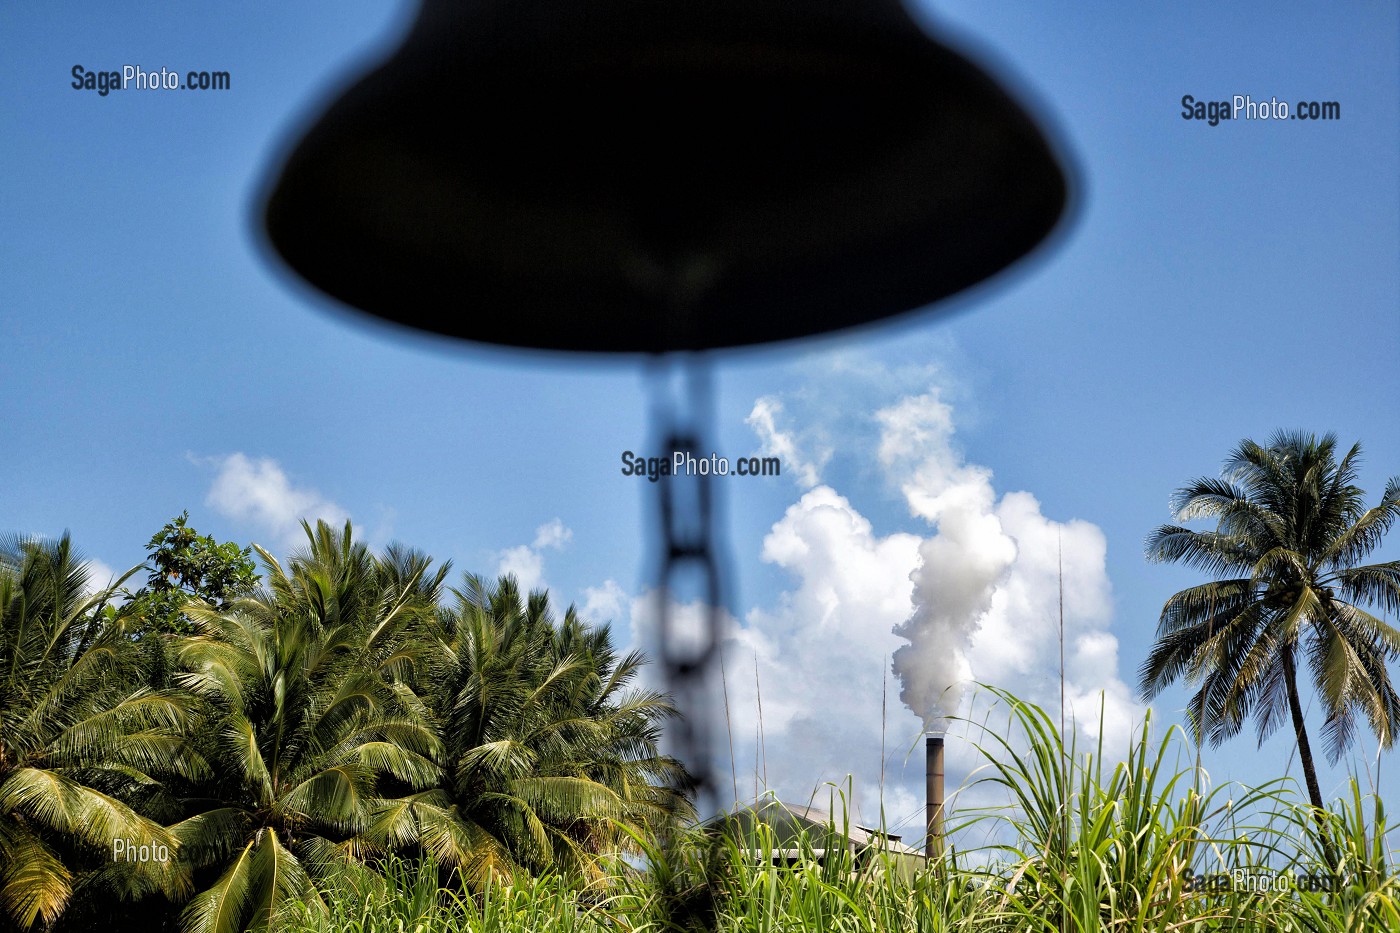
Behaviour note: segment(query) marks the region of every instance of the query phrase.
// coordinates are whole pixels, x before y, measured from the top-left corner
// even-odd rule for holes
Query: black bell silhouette
[[[920,308],[987,278],[1030,251],[1054,226],[1066,203],[1066,178],[1038,126],[984,72],[919,29],[896,0],[427,0],[397,54],[338,98],[288,156],[269,198],[265,220],[273,245],[295,271],[332,297],[378,317],[468,340],[522,347],[601,352],[657,352],[738,346],[818,334]]]

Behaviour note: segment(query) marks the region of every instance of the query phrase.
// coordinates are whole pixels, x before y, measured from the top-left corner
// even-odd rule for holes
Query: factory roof
[[[757,823],[766,825],[774,832],[776,845],[788,847],[804,836],[814,844],[820,835],[833,832],[842,836],[857,849],[872,847],[899,854],[922,856],[922,852],[905,844],[901,836],[841,819],[834,819],[830,812],[813,807],[787,804],[770,795],[710,820],[710,825],[729,825],[746,837]]]

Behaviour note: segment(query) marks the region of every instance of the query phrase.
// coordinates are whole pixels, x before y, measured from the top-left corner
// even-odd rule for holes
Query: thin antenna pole
[[[1061,867],[1062,897],[1067,893],[1068,839],[1069,833],[1069,805],[1068,772],[1065,744],[1066,738],[1066,695],[1064,641],[1065,631],[1062,538],[1061,532],[1057,529],[1058,622],[1060,699],[1060,729],[1061,751],[1060,759],[1061,779]],[[1060,928],[1062,933],[1066,930],[1067,911],[1062,903],[1060,910]]]
[[[886,761],[887,702],[887,678],[888,656],[882,662],[882,689],[881,752],[879,796],[879,804],[883,821],[883,790],[885,783]],[[882,822],[882,831],[884,827]]]
[[[754,799],[756,803],[759,798],[759,792],[760,756],[762,748],[761,723],[761,697],[758,702],[758,721],[755,726],[754,789]],[[754,662],[756,691],[758,686],[758,674],[757,659],[755,653]]]
[[[756,652],[755,655],[755,677],[759,733],[759,750],[762,756],[763,778],[763,786],[765,793],[769,787],[766,769],[766,734],[764,726],[761,696],[761,689]]]
[[[1060,722],[1062,749],[1063,754],[1066,722],[1065,664],[1064,643],[1065,629],[1064,616],[1064,601],[1062,543],[1059,532],[1057,530],[1057,566],[1058,588],[1058,630],[1059,652]]]
[[[737,771],[728,693],[724,661],[724,652],[722,646],[719,655],[726,727],[731,761],[731,775],[734,803],[738,804],[737,779]]]

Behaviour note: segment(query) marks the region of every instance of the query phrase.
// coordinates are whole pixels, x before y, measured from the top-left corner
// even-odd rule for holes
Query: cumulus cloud
[[[806,492],[772,528],[763,541],[762,558],[786,570],[795,582],[773,605],[751,609],[726,646],[727,685],[739,767],[739,797],[750,797],[755,784],[776,791],[781,798],[804,803],[814,795],[823,806],[828,793],[820,785],[856,775],[855,808],[865,821],[878,820],[882,717],[880,698],[885,691],[889,657],[900,644],[892,629],[908,615],[913,586],[909,574],[917,559],[918,537],[902,532],[880,537],[850,501],[826,485]],[[897,703],[896,685],[890,681],[888,710],[889,807],[899,807],[903,748],[918,732],[917,720]]]
[[[83,590],[85,596],[91,596],[105,589],[117,580],[119,575],[111,566],[100,560],[88,558],[83,562],[87,571],[87,578]]]
[[[805,453],[796,433],[780,429],[777,422],[783,411],[782,403],[774,397],[762,397],[757,399],[746,421],[760,439],[763,456],[777,456],[782,463],[784,471],[795,478],[801,488],[807,489],[816,485],[820,480],[821,470],[832,455],[830,448],[817,441],[811,441],[815,449],[810,457]]]
[[[515,546],[504,550],[498,556],[497,575],[514,575],[521,592],[526,593],[545,587],[544,570],[544,551],[548,549],[560,550],[572,537],[572,530],[567,528],[558,517],[537,528],[532,544]]]
[[[313,523],[321,519],[333,525],[343,524],[350,516],[347,511],[312,487],[296,485],[276,460],[270,457],[252,458],[240,452],[224,456],[204,459],[196,462],[214,465],[216,473],[206,498],[207,504],[226,517],[249,524],[270,536],[276,545],[286,548],[305,543],[300,523],[303,519]]]
[[[951,726],[947,761],[950,793],[983,761],[969,740],[986,742],[970,720],[985,717],[992,698],[969,690],[974,680],[1000,686],[1048,710],[1059,711],[1059,569],[1063,563],[1066,700],[1082,736],[1097,736],[1102,702],[1106,754],[1121,755],[1143,712],[1119,677],[1104,534],[1089,521],[1052,521],[1029,491],[998,492],[991,469],[969,461],[956,445],[954,410],[937,388],[903,396],[871,415],[864,440],[851,431],[851,457],[875,464],[899,492],[915,524],[882,534],[848,497],[829,485],[813,484],[772,525],[757,556],[788,574],[785,590],[730,623],[723,647],[723,681],[710,689],[715,769],[724,803],[770,789],[789,802],[827,804],[833,784],[850,778],[852,817],[868,825],[881,820],[917,845],[923,822],[923,733],[929,725]],[[633,644],[655,656],[652,593],[630,599],[613,581],[585,593],[585,605],[606,618],[628,619]],[[750,424],[761,437],[777,432],[782,405],[760,399]],[[962,803],[999,803],[985,787],[963,791]],[[677,606],[682,628],[704,617],[702,605]],[[665,687],[661,672],[653,666],[647,685]],[[1004,736],[1004,719],[988,724]]]
[[[622,586],[614,580],[609,579],[600,586],[585,588],[579,610],[582,618],[592,624],[615,622],[630,624],[631,612],[631,598]]]
[[[557,517],[537,529],[535,538],[532,546],[536,549],[551,548],[559,549],[571,539],[573,532],[563,524],[562,520]]]
[[[1111,591],[1105,568],[1106,544],[1102,531],[1087,521],[1051,521],[1030,492],[997,492],[990,468],[966,460],[955,443],[954,413],[939,389],[901,397],[871,419],[878,432],[866,449],[898,490],[918,525],[913,531],[880,534],[850,500],[829,486],[814,486],[789,508],[764,539],[761,557],[788,572],[793,582],[772,604],[750,609],[726,644],[726,674],[741,799],[765,784],[783,799],[827,798],[821,784],[853,776],[852,801],[858,817],[870,823],[881,819],[917,838],[922,820],[922,731],[972,714],[970,686],[975,680],[1000,686],[1048,709],[1059,709],[1059,566],[1064,562],[1066,701],[1083,735],[1096,736],[1102,702],[1106,749],[1122,748],[1143,714],[1118,674],[1117,641],[1111,631]],[[948,767],[955,782],[980,763],[968,742],[949,741]],[[885,788],[880,794],[882,725],[886,734]],[[763,749],[759,749],[758,697],[761,685]],[[755,408],[762,414],[782,411],[772,404]],[[903,677],[884,681],[891,668]],[[762,437],[768,422],[753,424]]]

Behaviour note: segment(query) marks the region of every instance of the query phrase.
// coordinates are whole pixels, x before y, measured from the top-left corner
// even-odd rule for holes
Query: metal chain
[[[672,751],[690,777],[674,788],[692,799],[701,817],[718,796],[713,773],[712,737],[713,703],[707,693],[707,672],[721,649],[725,603],[716,521],[714,475],[680,476],[663,476],[658,484],[662,564],[658,576],[658,655],[665,672],[668,689],[680,715],[671,728]],[[662,904],[672,930],[716,930],[718,885],[716,845],[702,847],[701,877],[694,877],[683,867],[690,861],[674,846],[680,840],[668,833],[670,871],[665,872]],[[653,398],[659,405],[655,420],[665,437],[662,450],[666,456],[693,456],[697,462],[707,456],[700,443],[710,414],[711,395],[707,368],[691,360],[681,371],[688,379],[688,423],[677,416],[662,361]],[[675,596],[682,582],[698,583],[704,621],[699,632],[679,630]]]
[[[673,730],[677,756],[692,775],[687,790],[694,795],[697,803],[715,796],[712,760],[711,704],[706,693],[708,671],[720,648],[725,601],[715,528],[714,476],[669,476],[659,482],[660,524],[663,560],[658,580],[659,655],[673,699],[682,715]],[[672,413],[665,425],[664,453],[692,456],[698,461],[708,455],[701,448],[702,429],[708,415],[710,396],[707,370],[701,364],[691,363],[684,374],[689,376],[690,425],[684,427]],[[699,633],[679,633],[673,596],[686,576],[698,577],[704,623]]]

